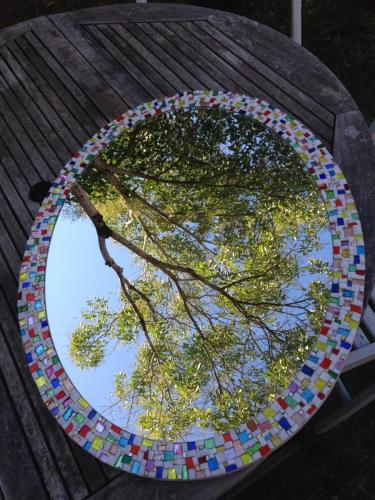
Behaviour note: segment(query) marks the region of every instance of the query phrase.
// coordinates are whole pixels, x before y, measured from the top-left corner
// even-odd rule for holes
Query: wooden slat
[[[147,23],[134,24],[130,23],[125,26],[121,24],[121,31],[130,32],[133,36],[139,40],[147,40],[148,50],[165,63],[172,72],[180,78],[183,84],[179,87],[181,91],[186,90],[202,89],[206,88],[205,83],[199,78],[199,74],[193,73],[189,69],[189,67],[185,67],[185,62],[179,53],[178,48],[169,44],[167,39],[154,28],[151,24]],[[113,25],[115,30],[118,25]],[[168,73],[164,76],[168,77]]]
[[[80,124],[88,133],[89,137],[104,124],[105,116],[96,105],[70,76],[66,70],[63,63],[59,58],[55,57],[43,43],[43,37],[40,39],[32,32],[24,34],[24,38],[29,43],[26,46],[22,44],[22,38],[16,41],[27,51],[31,59],[36,52],[38,61],[32,59],[36,66],[40,66],[41,59],[43,69],[39,70],[44,73],[44,78],[52,85],[64,102],[75,115]]]
[[[334,115],[306,94],[295,87],[293,83],[284,78],[246,51],[233,40],[212,26],[210,23],[201,21],[196,23],[188,22],[181,23],[183,27],[187,29],[229,63],[242,73],[259,87],[265,90],[279,101],[281,105],[300,118],[308,125],[310,122],[310,117],[314,117],[316,125],[310,125],[319,131],[320,124],[324,126],[323,131],[320,131],[321,135],[326,135],[328,131],[327,138],[333,134],[331,130],[334,125]]]
[[[89,500],[123,500],[130,495],[133,499],[152,500],[160,499],[165,500],[183,500],[202,499],[213,500],[224,494],[229,492],[234,485],[249,475],[251,471],[251,467],[223,477],[218,477],[212,480],[190,481],[180,481],[176,482],[166,481],[154,481],[136,476],[125,472],[119,477],[103,488],[91,496]]]
[[[341,167],[350,187],[357,205],[363,230],[366,250],[366,275],[365,302],[372,291],[375,274],[375,202],[375,169],[369,166],[375,165],[375,152],[367,126],[362,115],[359,111],[351,111],[337,115],[336,119],[333,154]]]
[[[228,36],[236,40],[236,42],[255,57],[288,80],[293,82],[295,86],[308,95],[321,105],[335,114],[358,108],[350,95],[335,75],[314,56],[309,52],[295,43],[289,38],[259,23],[247,19],[220,13],[209,17],[209,22],[218,29]]]
[[[144,35],[135,24],[129,23],[125,25],[117,24],[111,24],[111,28],[117,33],[119,37],[127,43],[129,47],[129,53],[134,53],[139,61],[143,63],[144,72],[154,78],[158,85],[165,95],[171,95],[183,89],[191,88],[181,78],[180,72],[177,74],[170,69],[169,65],[171,58],[163,51],[154,51],[154,44],[149,37]],[[168,82],[168,88],[164,85]],[[188,76],[187,81],[190,81]]]
[[[241,88],[244,92],[249,93],[255,97],[261,97],[282,109],[286,109],[292,114],[305,123],[318,135],[330,142],[332,138],[332,128],[309,110],[302,106],[291,96],[283,92],[271,82],[264,79],[259,81],[256,77],[254,70],[225,48],[225,46],[214,40],[197,26],[192,23],[176,23],[170,22],[167,26],[173,30],[178,38],[184,40],[200,54],[215,65],[218,70],[229,75]]]
[[[6,123],[18,139],[18,145],[31,163],[35,171],[38,169],[39,174],[47,178],[53,177],[52,165],[56,168],[60,161],[35,125],[27,110],[19,100],[17,95],[4,79],[0,75],[0,85],[4,86],[6,90],[1,93],[0,102],[0,111]],[[8,71],[0,61],[0,74],[6,73],[10,76]],[[46,151],[42,150],[46,146]],[[33,103],[30,102],[30,108]]]
[[[76,22],[92,24],[103,23],[128,23],[160,21],[199,20],[205,20],[211,15],[217,13],[217,11],[188,5],[178,4],[170,5],[150,2],[148,5],[111,5],[110,8],[103,6],[96,7],[74,11],[70,15]],[[52,17],[57,18],[58,14]]]
[[[82,129],[82,127],[66,105],[52,87],[43,73],[40,73],[35,63],[38,58],[35,57],[35,51],[27,43],[25,38],[21,38],[16,42],[11,42],[7,44],[7,48],[22,68],[23,82],[24,86],[32,93],[34,99],[45,119],[47,119],[52,129],[58,136],[71,155],[86,141],[87,135]],[[25,50],[20,49],[20,43],[22,44]]]
[[[49,20],[45,18],[38,18],[38,30],[32,30],[36,37],[59,63],[64,69],[67,75],[86,97],[105,119],[99,120],[100,126],[104,126],[109,121],[127,109],[127,105],[124,101],[108,83],[105,78],[106,74],[106,70],[110,70],[110,66],[102,68],[103,74],[99,71],[95,70],[89,61],[95,59],[95,49],[89,45],[86,47],[86,41],[81,38],[81,34],[76,31],[69,17],[58,17],[58,22],[56,16],[50,16]],[[121,72],[117,69],[117,75],[121,78]],[[99,60],[101,54],[97,54]],[[58,28],[56,29],[54,22]]]
[[[87,487],[91,493],[103,488],[109,481],[102,469],[101,462],[87,452],[72,440],[68,437],[67,442],[69,447],[76,461],[82,476],[85,480]]]
[[[16,324],[16,313],[14,309],[16,302],[16,286],[11,286],[7,283],[7,297],[0,289],[0,309],[2,313],[1,320],[0,358],[7,384],[11,392],[24,429],[40,465],[46,483],[51,485],[51,495],[53,499],[53,488],[56,488],[56,496],[62,499],[67,497],[62,488],[58,488],[57,482],[62,481],[73,498],[79,500],[89,493],[78,468],[66,442],[66,438],[58,424],[48,412],[25,365],[24,354]],[[48,474],[52,475],[49,481]],[[0,259],[0,270],[2,264]]]
[[[18,120],[16,116],[9,107],[7,103],[3,98],[0,91],[0,138],[3,142],[2,151],[2,159],[4,164],[11,161],[19,167],[13,169],[15,177],[15,183],[23,183],[22,177],[29,186],[41,180],[42,176],[52,180],[53,175],[43,160],[37,154],[33,145],[28,136],[24,133],[24,129]],[[37,170],[38,166],[40,170]]]
[[[156,22],[151,24],[164,38],[162,46],[170,55],[177,58],[182,65],[202,82],[207,89],[222,89],[231,88],[241,92],[241,87],[237,85],[234,81],[222,72],[217,69],[213,64],[208,61],[193,47],[192,47],[183,40],[179,40],[178,45],[176,44],[177,38],[174,32],[169,28],[169,23]],[[181,57],[182,53],[185,56]]]
[[[0,47],[5,44],[14,39],[20,36],[26,32],[32,29],[35,24],[35,20],[31,19],[6,28],[0,31]]]
[[[10,274],[14,279],[16,284],[18,283],[19,268],[21,263],[22,256],[21,252],[17,251],[17,248],[8,232],[7,232],[1,219],[0,220],[0,257],[6,264],[9,270]],[[0,273],[0,280],[2,277]]]
[[[375,400],[375,384],[372,384],[367,388],[333,413],[318,421],[315,425],[314,430],[317,435],[319,435],[330,430],[338,425]]]
[[[371,305],[369,304],[366,308],[364,314],[362,318],[361,324],[363,324],[363,326],[367,334],[371,336],[371,338],[375,339],[375,313]]]
[[[136,41],[133,37],[124,36],[124,30],[121,30],[121,25],[99,25],[95,28],[97,36],[100,32],[106,39],[111,41],[113,47],[118,47],[118,51],[121,56],[117,59],[129,72],[137,70],[137,74],[133,75],[151,96],[172,95],[178,91],[179,85],[173,86],[166,75],[162,75],[164,69],[159,67],[164,65],[162,60],[154,59],[150,65],[151,56],[147,49]],[[126,59],[123,61],[124,54],[126,54]],[[129,42],[129,38],[132,43],[130,46]]]
[[[367,363],[375,359],[375,343],[371,343],[361,348],[351,351],[349,355],[346,360],[344,367],[342,371],[345,372]]]
[[[114,118],[128,109],[150,99],[150,96],[138,82],[106,53],[89,34],[73,23],[71,16],[67,15],[62,16],[57,15],[49,17],[56,26],[65,36],[69,38],[69,42],[76,48],[75,54],[79,52],[85,60],[86,66],[89,62],[91,66],[90,72],[94,67],[98,76],[94,79],[102,81],[101,88],[95,89],[95,81],[85,91],[86,93],[96,91],[97,97],[101,101],[101,92],[107,93],[111,92],[111,105],[105,108],[108,114],[108,108],[113,110],[108,121]],[[54,44],[54,52],[56,52],[56,48]]]
[[[72,138],[68,129],[63,135],[62,130],[64,126],[60,119],[48,104],[39,89],[25,72],[15,56],[18,52],[12,41],[0,51],[3,61],[0,60],[0,73],[3,69],[3,75],[19,102],[23,119],[24,121],[28,116],[34,125],[30,132],[47,162],[55,167],[55,161],[59,164],[73,153],[77,147],[76,142],[72,143]],[[36,134],[41,135],[38,143],[36,139]],[[5,62],[6,66],[1,63]]]
[[[10,392],[7,399],[12,402],[15,407],[25,435],[23,439],[32,449],[33,454],[39,465],[40,471],[51,497],[62,499],[66,499],[68,492],[60,475],[57,464],[55,462],[53,455],[40,434],[37,418],[35,417],[33,412],[28,410],[28,403],[24,388],[19,376],[18,370],[15,365],[0,328],[0,360],[5,380]],[[16,496],[9,495],[8,499],[17,498]],[[2,401],[1,407],[6,401]],[[31,485],[33,485],[33,479],[31,479]],[[21,459],[18,464],[23,463]]]
[[[97,27],[93,25],[86,25],[85,28],[98,43],[107,51],[108,55],[114,59],[116,65],[120,65],[125,73],[129,73],[133,78],[145,91],[145,100],[152,100],[154,96],[159,97],[166,93],[175,93],[175,90],[163,79],[150,68],[148,72],[148,66],[130,46],[110,27],[105,25],[100,25]]]
[[[28,233],[35,215],[37,209],[37,205],[29,200],[28,199],[27,194],[29,187],[28,187],[24,178],[17,178],[17,166],[11,158],[6,158],[2,153],[2,142],[0,139],[0,157],[2,161],[0,161],[0,183],[4,198],[8,204],[14,211],[23,229]]]
[[[8,390],[0,373],[0,420],[1,424],[0,443],[1,456],[0,461],[1,466],[0,481],[0,485],[5,498],[9,499],[26,500],[29,493],[32,491],[33,497],[43,500],[48,498],[46,493],[36,464],[26,445],[22,426],[19,421],[12,405]]]
[[[369,341],[365,334],[361,328],[358,328],[358,330],[354,339],[353,344],[357,349],[359,349],[369,344]]]

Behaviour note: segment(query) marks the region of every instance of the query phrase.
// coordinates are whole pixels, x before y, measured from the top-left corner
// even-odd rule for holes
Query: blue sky
[[[85,308],[87,299],[94,296],[110,297],[110,305],[114,307],[119,303],[117,299],[118,279],[113,270],[105,266],[103,259],[98,249],[97,237],[91,221],[86,218],[81,218],[73,222],[65,217],[60,216],[56,225],[51,243],[48,259],[46,278],[46,300],[48,316],[54,343],[63,365],[76,387],[95,409],[99,411],[119,425],[124,425],[124,417],[114,411],[110,414],[102,411],[115,400],[109,396],[113,389],[114,376],[122,369],[126,371],[131,369],[134,356],[134,350],[117,349],[106,357],[102,365],[96,369],[80,370],[71,362],[68,352],[69,334],[80,322],[81,311]],[[129,253],[123,248],[109,242],[108,248],[119,264],[123,266],[127,276],[132,278],[134,268]]]

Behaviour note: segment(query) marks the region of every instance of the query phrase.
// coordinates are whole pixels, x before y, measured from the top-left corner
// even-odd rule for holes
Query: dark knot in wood
[[[48,181],[41,181],[37,183],[30,187],[28,194],[29,199],[37,203],[42,203],[42,202],[47,195],[52,185],[52,183]]]

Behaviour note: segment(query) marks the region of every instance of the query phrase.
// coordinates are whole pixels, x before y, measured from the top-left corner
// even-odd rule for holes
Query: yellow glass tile
[[[250,455],[246,453],[241,456],[241,459],[244,465],[248,465],[252,460]]]
[[[153,442],[152,441],[152,440],[145,438],[142,441],[142,445],[150,447],[152,447]]]
[[[324,388],[326,384],[325,381],[319,378],[318,378],[315,384],[315,386],[319,391],[323,389]]]
[[[167,474],[167,478],[171,480],[176,479],[177,475],[176,474],[176,469],[168,469]]]
[[[78,400],[79,404],[84,408],[87,408],[89,405],[85,399],[81,397]]]
[[[21,273],[20,276],[20,281],[24,281],[28,278],[28,274],[26,273]]]
[[[99,451],[103,446],[104,441],[103,439],[99,437],[95,437],[95,438],[92,443],[91,448],[97,451]]]
[[[41,386],[46,385],[46,381],[44,377],[42,376],[41,376],[37,378],[36,377],[35,382],[38,388],[43,387]]]
[[[43,310],[39,312],[38,315],[38,319],[42,319],[46,317],[46,312]]]
[[[272,436],[271,440],[273,444],[275,447],[280,445],[281,443],[281,438],[280,440],[279,436],[275,435],[273,436]]]
[[[268,419],[272,418],[275,414],[275,411],[271,408],[270,407],[266,408],[263,412],[264,416]]]
[[[318,350],[325,351],[326,349],[326,344],[324,342],[320,342],[320,341],[316,343],[316,347]]]
[[[349,322],[348,320],[348,324],[349,324],[351,328],[357,328],[359,324],[360,323],[356,320],[352,319],[351,318]]]

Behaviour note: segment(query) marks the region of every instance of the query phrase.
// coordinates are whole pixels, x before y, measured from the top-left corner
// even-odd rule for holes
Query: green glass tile
[[[207,449],[211,449],[215,447],[215,443],[213,438],[209,438],[211,439],[205,439],[204,444],[205,442],[205,448]]]
[[[85,418],[82,414],[78,412],[78,414],[77,412],[74,418],[74,422],[78,422],[76,423],[80,424],[83,422],[84,422]]]
[[[297,404],[295,400],[290,396],[288,395],[285,399],[285,401],[288,405],[290,407],[293,409],[297,406]]]
[[[129,463],[132,461],[132,457],[128,455],[123,455],[122,458],[122,463],[128,464]]]
[[[183,465],[182,468],[182,479],[184,480],[188,479],[188,471],[186,465]]]
[[[60,362],[59,357],[56,355],[54,355],[51,360],[53,364],[56,364]]]
[[[260,443],[255,443],[255,444],[248,448],[247,451],[248,453],[252,455],[256,453],[260,448],[261,447]]]

